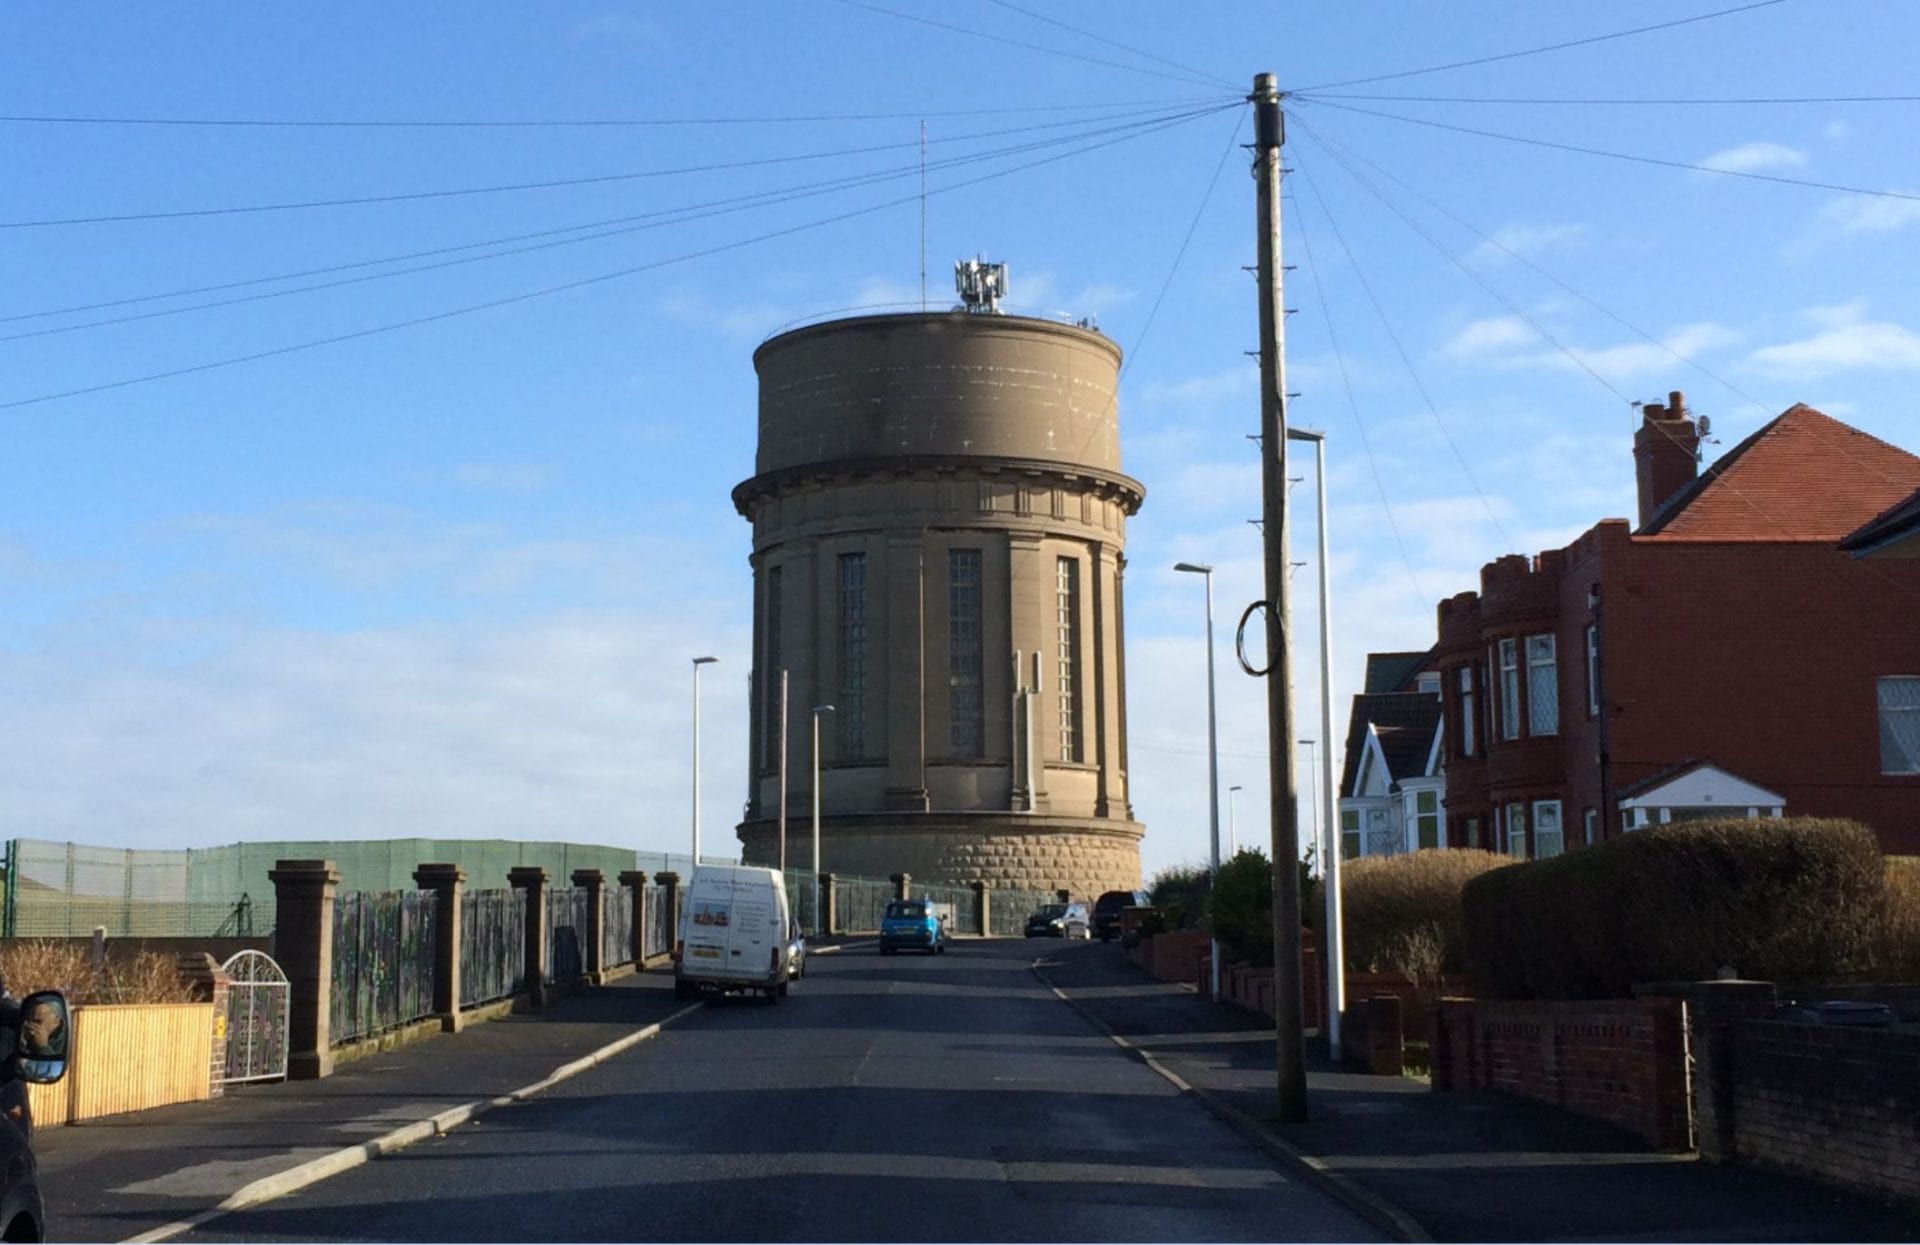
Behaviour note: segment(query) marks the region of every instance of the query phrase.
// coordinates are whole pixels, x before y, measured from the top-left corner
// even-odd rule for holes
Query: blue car
[[[896,900],[889,903],[882,918],[879,940],[879,954],[892,954],[903,948],[921,950],[931,954],[944,954],[947,942],[945,927],[930,900]]]

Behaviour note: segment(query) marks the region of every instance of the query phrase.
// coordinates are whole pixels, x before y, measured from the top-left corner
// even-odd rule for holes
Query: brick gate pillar
[[[579,869],[572,872],[571,878],[573,885],[587,890],[588,928],[580,934],[586,944],[582,958],[583,974],[587,981],[595,985],[602,985],[606,983],[605,945],[605,874],[600,869]]]
[[[618,877],[619,883],[631,891],[633,918],[629,953],[637,972],[645,968],[645,935],[649,925],[649,915],[647,911],[647,891],[648,875],[644,870],[620,871]]]
[[[668,928],[668,952],[676,955],[679,947],[679,906],[678,902],[680,877],[677,872],[669,870],[656,873],[653,880],[665,890],[661,899],[667,914],[666,921]]]
[[[194,1000],[208,1002],[212,1005],[212,1039],[209,1065],[210,1097],[223,1096],[227,1062],[230,979],[225,970],[209,953],[182,953],[176,957],[176,967],[180,977],[190,986]]]
[[[268,875],[276,890],[275,958],[289,980],[288,1080],[317,1079],[331,1075],[334,1063],[330,1035],[334,902],[341,875],[330,860],[280,860]]]
[[[821,873],[817,879],[819,888],[818,921],[819,928],[814,933],[818,935],[831,935],[838,932],[838,915],[835,900],[836,875],[832,873]]]
[[[1774,983],[1736,980],[1718,980],[1694,983],[1686,1000],[1687,1031],[1694,1062],[1694,1116],[1697,1149],[1702,1159],[1719,1162],[1737,1158],[1738,1150],[1732,1078],[1730,1027],[1734,1021],[1772,1018],[1777,1001]]]
[[[893,882],[895,889],[894,899],[899,900],[905,900],[910,897],[911,877],[909,873],[904,872],[891,875],[889,879]]]
[[[530,1006],[536,1009],[543,1007],[546,1000],[545,965],[548,937],[548,876],[545,868],[523,866],[510,869],[508,879],[511,887],[524,892],[525,912],[522,973],[522,988],[527,995]]]
[[[974,893],[975,915],[979,936],[986,937],[991,935],[990,914],[990,902],[987,883],[983,880],[975,880],[969,884]]]
[[[433,1008],[445,1032],[459,1032],[463,1026],[461,1011],[460,949],[462,942],[462,898],[465,880],[464,870],[452,863],[425,863],[416,868],[413,876],[417,887],[435,893],[437,909]]]

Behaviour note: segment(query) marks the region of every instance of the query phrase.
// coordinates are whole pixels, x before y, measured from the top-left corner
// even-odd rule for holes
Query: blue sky
[[[1689,24],[1469,67],[1333,86],[1713,13],[1722,3],[1161,5],[811,0],[807,4],[266,5],[13,7],[0,17],[0,318],[0,833],[106,844],[185,847],[251,837],[551,836],[680,851],[688,827],[688,657],[711,651],[704,703],[708,843],[722,842],[744,795],[749,537],[727,494],[752,468],[756,343],[798,318],[920,300],[919,128],[926,120],[928,296],[948,302],[952,260],[977,253],[1012,265],[1014,309],[1090,315],[1130,353],[1121,396],[1125,465],[1150,491],[1128,537],[1133,786],[1148,871],[1205,852],[1205,732],[1199,584],[1169,569],[1181,558],[1217,564],[1223,787],[1239,783],[1242,839],[1265,832],[1263,690],[1233,666],[1231,620],[1260,592],[1254,364],[1253,204],[1235,101],[1263,69],[1310,96],[1290,105],[1287,253],[1292,420],[1329,431],[1337,696],[1351,694],[1366,650],[1428,645],[1434,606],[1500,553],[1551,547],[1632,506],[1631,403],[1683,388],[1724,449],[1795,400],[1920,449],[1908,392],[1920,363],[1920,296],[1911,279],[1920,201],[1725,176],[1712,169],[1919,194],[1913,102],[1839,102],[1833,97],[1911,94],[1920,12],[1898,3],[1786,1]],[[1318,736],[1311,513],[1298,526],[1302,734]],[[624,121],[598,126],[217,126],[52,123],[25,117],[262,121]],[[1562,145],[1529,145],[1351,111],[1353,107]],[[1824,103],[1552,103],[1796,97]],[[371,197],[390,201],[266,211],[229,209]]]

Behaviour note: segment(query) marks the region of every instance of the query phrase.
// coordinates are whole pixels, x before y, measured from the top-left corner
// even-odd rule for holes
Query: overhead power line
[[[1183,71],[1177,75],[1147,68],[1085,55],[989,33],[919,15],[900,12],[860,0],[835,0],[841,4],[903,21],[911,22],[979,39],[1054,56],[1190,84],[1210,87],[1217,84],[1208,78],[1196,76]]]
[[[1292,98],[1309,100],[1338,100],[1515,105],[1641,106],[1732,105],[1823,105],[1861,103],[1895,103],[1920,102],[1920,95],[1783,96],[1761,97],[1567,97],[1457,96],[1296,92]]]
[[[923,172],[918,163],[816,184],[620,218],[600,224],[615,226],[598,232],[582,232],[599,226],[570,226],[492,242],[472,243],[404,256],[340,265],[293,275],[319,275],[474,250],[529,239],[548,240],[402,268],[182,306],[0,335],[0,342],[47,336],[268,300],[443,269],[600,240],[873,185]],[[1165,117],[1119,126],[1111,126],[985,152],[947,158],[928,166],[941,171],[1156,125]],[[285,274],[212,288],[229,289],[289,278]],[[120,301],[119,306],[178,295],[156,295]],[[3,318],[0,322],[35,317],[27,315]]]
[[[655,261],[394,322],[274,348],[61,391],[0,402],[0,410],[13,409],[191,375],[287,355],[435,323],[555,295],[825,227],[920,201],[918,193]],[[928,190],[929,195],[949,193],[1170,129],[1196,119],[1192,115],[1022,164]],[[1237,101],[1196,115],[1209,115],[1243,104]]]
[[[1779,4],[1785,0],[1758,0],[1740,6],[1615,32],[1488,56],[1384,74],[1298,88],[1288,91],[1289,95],[1388,81],[1477,66],[1600,43],[1678,27],[1757,10]]]
[[[153,117],[26,114],[0,114],[0,123],[82,126],[294,129],[540,129],[563,128],[659,128],[887,121],[1133,108],[1177,107],[1218,102],[1217,96],[951,110],[707,117],[600,119],[333,119]]]
[[[1208,72],[1195,69],[1154,53],[1139,49],[1099,34],[1017,5],[1007,0],[991,0],[993,4],[1033,19],[1179,70],[1200,80],[1211,81],[1230,90],[1240,90],[1236,85]]]
[[[25,229],[255,214],[453,198],[616,183],[840,158],[920,147],[919,139],[910,141],[664,169],[630,171],[584,177],[311,200],[132,213],[119,213],[72,217],[0,221],[0,229]],[[1087,124],[1083,119],[944,137],[932,142],[953,143]],[[1197,116],[1231,105],[1188,111]]]
[[[1445,123],[1320,99],[1308,102],[1307,106],[1334,109],[1507,142],[1680,170],[1866,196],[1920,202],[1920,194],[1870,188],[1726,168],[1626,153]]]

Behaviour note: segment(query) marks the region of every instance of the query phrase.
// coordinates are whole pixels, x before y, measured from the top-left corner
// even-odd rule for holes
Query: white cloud
[[[1896,231],[1920,222],[1920,198],[1897,198],[1849,196],[1829,203],[1820,213],[1820,221],[1844,234],[1882,234]]]
[[[1920,371],[1920,333],[1894,322],[1869,320],[1863,301],[1810,309],[1805,315],[1817,331],[1803,338],[1760,348],[1751,354],[1747,362],[1779,377],[1815,377],[1842,370]]]
[[[1486,359],[1495,356],[1510,356],[1515,347],[1537,345],[1541,339],[1533,328],[1517,317],[1507,316],[1473,321],[1455,333],[1440,346],[1439,353],[1444,357],[1465,360]]]
[[[1714,153],[1699,161],[1696,167],[1704,170],[1722,172],[1758,172],[1771,169],[1804,167],[1808,159],[1806,152],[1778,143],[1761,141],[1743,144]]]
[[[1572,249],[1584,241],[1588,232],[1586,226],[1578,224],[1532,225],[1515,223],[1501,228],[1487,241],[1483,241],[1470,254],[1470,259],[1485,262],[1516,256],[1530,257],[1552,251]]]

